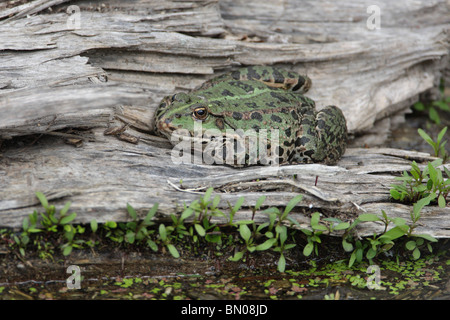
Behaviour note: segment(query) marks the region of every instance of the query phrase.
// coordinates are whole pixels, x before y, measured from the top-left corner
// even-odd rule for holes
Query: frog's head
[[[170,139],[174,131],[181,129],[185,129],[194,137],[194,131],[201,128],[201,132],[210,129],[223,129],[223,120],[216,116],[213,110],[218,108],[213,103],[209,103],[205,97],[193,94],[179,93],[172,96],[164,98],[159,107],[156,113],[156,129],[165,136]]]

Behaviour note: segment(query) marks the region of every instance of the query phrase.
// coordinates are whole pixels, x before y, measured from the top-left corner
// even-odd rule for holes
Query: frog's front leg
[[[315,162],[322,162],[326,164],[335,164],[345,152],[347,141],[347,129],[345,117],[340,109],[335,106],[328,106],[316,113],[316,126],[315,130],[316,138],[316,149],[311,159]]]

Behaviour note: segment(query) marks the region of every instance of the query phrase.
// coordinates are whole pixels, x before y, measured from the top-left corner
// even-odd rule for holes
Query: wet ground
[[[374,272],[370,272],[369,265],[363,263],[351,268],[347,267],[348,259],[336,260],[340,255],[337,243],[332,244],[323,255],[329,258],[308,259],[294,253],[288,256],[288,266],[285,273],[281,273],[276,270],[276,261],[278,257],[273,253],[252,254],[246,262],[227,262],[226,257],[186,256],[176,259],[167,254],[155,253],[150,251],[132,252],[127,250],[79,251],[66,258],[55,255],[53,262],[36,258],[19,259],[10,253],[1,257],[0,299],[112,299],[139,300],[143,299],[194,300],[277,300],[310,299],[329,300],[340,299],[441,299],[450,300],[450,241],[442,240],[433,246],[435,254],[416,260],[404,259],[397,261],[391,257],[383,257],[375,262]],[[74,273],[70,271],[70,265],[79,268]]]
[[[359,264],[351,268],[347,266],[349,256],[342,251],[340,243],[331,238],[325,240],[319,259],[302,257],[301,249],[291,251],[287,258],[286,272],[278,273],[276,263],[279,256],[274,252],[263,252],[250,255],[245,262],[231,262],[226,259],[233,254],[225,252],[218,256],[208,247],[195,254],[185,251],[179,259],[172,258],[169,253],[155,253],[150,250],[127,248],[100,248],[73,252],[68,258],[56,253],[46,261],[31,253],[23,259],[17,251],[10,251],[7,243],[0,243],[0,300],[20,299],[41,300],[54,299],[113,299],[130,300],[153,299],[184,300],[310,300],[375,299],[379,300],[416,299],[450,300],[450,240],[442,239],[433,246],[433,255],[423,254],[419,261],[406,258],[397,259],[394,255],[381,257],[374,261],[373,273],[368,271],[369,264]],[[415,114],[407,118],[407,122],[394,131],[387,146],[431,152],[431,148],[417,135],[417,128],[423,128],[435,138],[441,127],[450,123],[448,113],[442,116],[442,126],[427,125],[427,116]],[[69,271],[69,266],[75,266],[75,271]]]

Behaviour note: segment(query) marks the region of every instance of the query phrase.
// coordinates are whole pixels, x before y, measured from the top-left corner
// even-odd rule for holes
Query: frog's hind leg
[[[282,89],[299,93],[304,93],[308,91],[312,84],[311,79],[305,75],[301,75],[295,72],[286,70],[280,68],[268,66],[252,66],[250,67],[242,68],[233,73],[232,76],[234,79],[247,80],[257,80],[262,82],[268,86]]]
[[[323,162],[326,164],[335,164],[340,158],[344,154],[347,143],[347,129],[345,117],[340,109],[335,106],[327,106],[318,112],[316,116],[316,122],[317,144],[316,151],[312,157],[314,162]]]
[[[256,80],[262,82],[268,86],[282,89],[299,93],[306,93],[310,88],[312,84],[311,79],[305,75],[301,75],[295,72],[285,70],[280,68],[268,66],[251,66],[242,68],[235,71],[218,76],[207,81],[198,88],[197,89],[201,90],[209,88],[221,82],[232,80],[242,81],[249,80]]]

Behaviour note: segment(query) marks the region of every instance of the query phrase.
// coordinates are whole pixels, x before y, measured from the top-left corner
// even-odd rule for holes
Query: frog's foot
[[[347,143],[347,129],[345,117],[340,109],[335,106],[327,106],[318,112],[316,116],[317,149],[313,156],[313,162],[321,162],[332,165],[336,163],[344,153]]]

